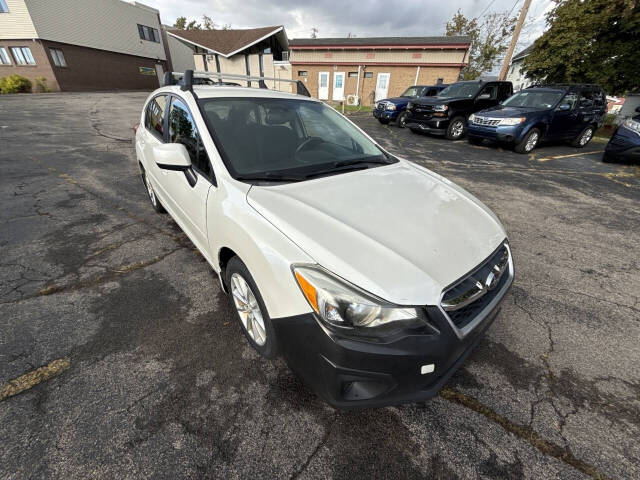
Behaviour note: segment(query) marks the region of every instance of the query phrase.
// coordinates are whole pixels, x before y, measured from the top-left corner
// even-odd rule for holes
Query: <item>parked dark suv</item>
[[[424,132],[445,136],[449,139],[455,140],[463,137],[466,133],[468,116],[473,113],[496,105],[501,101],[511,96],[513,89],[511,82],[487,81],[477,80],[479,81],[463,81],[452,84],[433,97],[422,98],[409,102],[407,109],[409,114],[405,124],[413,133]]]
[[[420,97],[426,97],[435,96],[447,86],[443,84],[428,86],[420,86],[416,85],[407,88],[403,94],[399,97],[389,98],[376,102],[373,112],[373,116],[378,119],[380,123],[387,124],[395,120],[398,128],[404,128],[407,116],[406,107],[409,102]]]
[[[631,118],[627,118],[616,130],[606,146],[603,161],[606,162],[621,160],[626,160],[636,162],[640,162],[640,105],[634,110],[638,114]]]
[[[571,141],[572,146],[581,148],[588,144],[594,133],[603,123],[606,110],[606,98],[603,91],[598,85],[579,85],[552,85],[532,86],[515,94],[497,106],[477,112],[469,117],[468,128],[468,138],[470,143],[479,143],[486,140],[514,145],[516,153],[530,153],[540,141],[546,140]]]

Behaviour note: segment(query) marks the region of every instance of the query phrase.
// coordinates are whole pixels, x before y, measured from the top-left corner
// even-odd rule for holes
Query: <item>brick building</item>
[[[352,95],[358,97],[363,105],[370,105],[376,100],[400,95],[408,86],[419,84],[451,83],[457,81],[462,67],[467,64],[470,38],[465,36],[446,37],[390,37],[293,39],[289,40],[290,60],[293,79],[303,81],[312,95],[323,100],[341,101]]]
[[[0,0],[0,77],[18,74],[33,81],[37,78],[44,77],[48,88],[54,91],[108,90],[119,89],[151,89],[159,87],[159,79],[166,67],[166,55],[158,10],[131,0]]]

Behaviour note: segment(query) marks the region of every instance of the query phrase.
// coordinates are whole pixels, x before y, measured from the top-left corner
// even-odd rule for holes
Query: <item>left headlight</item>
[[[439,112],[444,112],[448,110],[448,105],[435,105],[433,109],[434,111]]]
[[[630,118],[623,123],[624,126],[630,130],[631,130],[640,135],[640,122],[637,121]]]
[[[526,121],[526,117],[521,117],[517,118],[505,118],[501,119],[499,125],[512,126],[517,125]]]
[[[387,105],[386,103],[386,110],[396,110],[396,105],[388,103]]]
[[[419,317],[415,308],[394,306],[363,291],[334,276],[320,267],[312,266],[298,266],[293,268],[293,273],[302,292],[310,305],[323,322],[331,326],[347,329],[358,330],[364,334],[374,334],[379,331],[400,328],[413,328],[424,326],[425,322]]]

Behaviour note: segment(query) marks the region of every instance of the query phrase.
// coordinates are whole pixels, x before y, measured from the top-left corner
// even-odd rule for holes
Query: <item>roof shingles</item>
[[[250,29],[207,30],[185,30],[169,29],[168,32],[183,39],[226,56],[252,44],[271,33],[275,33],[283,28],[280,26],[265,27]]]

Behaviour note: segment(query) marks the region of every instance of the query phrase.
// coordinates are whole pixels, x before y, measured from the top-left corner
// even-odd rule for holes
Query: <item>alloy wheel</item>
[[[243,326],[253,341],[262,347],[266,342],[267,338],[266,330],[261,311],[255,296],[246,280],[239,273],[234,273],[231,277],[231,291],[235,307],[241,320]]]
[[[525,147],[525,150],[528,152],[532,150],[533,150],[537,143],[539,137],[537,132],[532,132],[532,133],[527,140]]]
[[[453,124],[452,129],[452,135],[455,139],[456,138],[462,135],[464,131],[464,126],[462,122],[463,121],[457,121]]]
[[[581,146],[585,146],[591,139],[593,135],[593,129],[591,128],[587,128],[580,139],[580,144]]]
[[[148,177],[145,174],[145,181],[148,193],[153,206],[157,206],[157,201],[154,190],[150,181]]]

